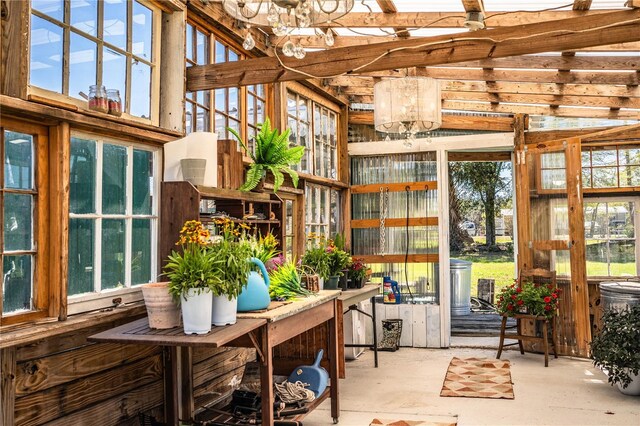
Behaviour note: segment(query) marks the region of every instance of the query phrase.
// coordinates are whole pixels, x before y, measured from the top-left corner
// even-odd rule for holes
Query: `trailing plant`
[[[498,298],[497,307],[497,312],[502,315],[512,316],[519,313],[524,313],[551,318],[556,314],[561,289],[551,284],[545,284],[535,283],[528,279],[519,284],[517,279],[510,286],[503,288]]]
[[[179,240],[175,243],[182,249],[178,251],[173,250],[163,270],[170,282],[169,291],[175,298],[186,297],[187,290],[196,289],[198,294],[208,288],[212,290],[222,285],[222,277],[220,273],[222,261],[211,248],[210,232],[199,222],[194,220],[186,222],[181,230]]]
[[[289,141],[290,129],[286,129],[282,134],[276,129],[271,130],[271,124],[268,116],[263,123],[259,126],[260,130],[255,138],[255,152],[251,151],[237,132],[237,131],[231,128],[227,128],[236,138],[253,160],[247,171],[245,183],[239,189],[243,191],[249,191],[257,186],[260,181],[268,170],[274,175],[274,193],[277,192],[284,181],[284,177],[283,173],[287,173],[291,177],[294,187],[297,187],[299,178],[297,172],[290,167],[297,164],[301,161],[305,151],[305,147],[301,146],[289,147]]]
[[[622,311],[612,310],[607,310],[603,313],[602,322],[602,328],[599,333],[594,336],[591,343],[591,357],[595,366],[608,371],[608,382],[612,384],[617,383],[626,388],[632,380],[632,375],[638,375],[640,371],[640,305],[635,305]]]
[[[312,293],[301,286],[301,276],[295,262],[293,261],[287,261],[278,267],[272,270],[269,274],[270,282],[269,289],[269,293],[272,300],[286,300],[296,297],[312,295]]]

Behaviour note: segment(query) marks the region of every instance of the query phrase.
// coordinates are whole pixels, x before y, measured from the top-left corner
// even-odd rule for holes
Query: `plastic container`
[[[88,106],[90,110],[106,113],[110,112],[109,111],[108,102],[106,90],[104,86],[91,85],[89,91],[88,102]]]
[[[640,305],[640,282],[603,282],[599,285],[601,296],[601,306],[603,310],[615,309],[620,310],[636,305]]]
[[[450,259],[451,302],[451,315],[455,316],[470,315],[471,311],[471,272],[472,262],[456,259]]]
[[[120,95],[119,90],[115,89],[109,89],[106,91],[108,103],[108,113],[112,115],[118,116],[122,116],[122,103]]]

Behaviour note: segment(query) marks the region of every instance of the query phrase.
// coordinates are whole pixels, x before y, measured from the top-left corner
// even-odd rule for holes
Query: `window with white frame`
[[[82,134],[74,134],[71,139],[70,183],[69,260],[68,296],[93,295],[111,290],[124,289],[155,280],[157,275],[157,228],[159,151],[149,147]]]
[[[159,47],[153,38],[160,21],[160,11],[144,0],[100,0],[84,1],[62,0],[31,0],[30,51],[30,85],[81,100],[83,94],[88,95],[90,85],[96,85],[119,90],[125,114],[152,119],[152,104],[153,82],[158,79]]]
[[[323,236],[327,238],[333,238],[337,233],[341,232],[340,209],[340,192],[324,186],[312,184],[306,184],[305,193],[305,210],[306,218],[305,222],[307,235],[312,233],[319,236]]]
[[[319,103],[311,100],[293,91],[288,91],[287,96],[288,125],[291,130],[290,142],[295,145],[306,147],[305,154],[296,170],[318,176],[333,179],[338,179],[337,151],[338,139],[338,114],[334,111]]]

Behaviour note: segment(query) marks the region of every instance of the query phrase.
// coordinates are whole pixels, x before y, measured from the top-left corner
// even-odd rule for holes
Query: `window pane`
[[[607,211],[608,215],[608,225],[610,238],[620,239],[633,238],[635,237],[634,223],[635,209],[635,202],[615,202],[613,203],[608,203],[608,207]]]
[[[104,144],[103,150],[102,197],[102,212],[105,214],[125,214],[126,176],[127,152],[125,147],[113,145]]]
[[[63,0],[31,0],[31,7],[35,10],[37,10],[51,17],[60,21],[63,21],[63,16],[64,11],[63,4]]]
[[[608,232],[607,203],[595,202],[589,202],[584,205],[585,238],[589,239],[598,238],[605,238]]]
[[[204,91],[200,91],[196,92],[196,102],[205,107],[210,107],[210,91],[208,90],[202,90]]]
[[[208,64],[208,40],[205,34],[197,30],[196,35],[196,51],[197,55],[196,60],[197,64],[201,65]]]
[[[31,255],[21,255],[17,256],[3,256],[3,313],[8,313],[32,309],[32,281],[33,277],[32,268],[33,260]]]
[[[127,44],[127,4],[126,0],[109,0],[108,2],[104,2],[104,27],[103,31],[104,33],[103,40],[123,50],[126,50]]]
[[[566,181],[565,170],[561,169],[553,169],[549,170],[541,170],[542,187],[545,189],[561,189],[566,188]]]
[[[617,158],[617,154],[615,149],[606,149],[594,148],[592,152],[592,162],[593,166],[604,166],[615,165]]]
[[[226,89],[218,89],[214,91],[214,95],[215,109],[219,111],[226,111],[226,100],[227,96]]]
[[[193,123],[192,125],[193,120],[192,118],[194,105],[189,102],[185,102],[185,132],[188,134],[192,132],[194,130],[192,129]]]
[[[225,116],[216,113],[215,116],[215,132],[216,132],[219,139],[223,139],[227,137],[226,136],[227,130],[226,132],[227,121]]]
[[[150,118],[151,71],[150,66],[134,60],[131,67],[131,78],[132,82],[131,91],[131,101],[130,114],[136,116],[146,118]]]
[[[194,28],[191,24],[187,24],[186,31],[186,58],[190,60],[193,60],[193,36]]]
[[[593,168],[592,170],[593,188],[613,187],[617,186],[617,167],[599,167],[597,168]]]
[[[228,61],[230,62],[237,61],[239,58],[239,54],[229,49],[228,56]]]
[[[341,227],[340,216],[341,218],[340,193],[334,190],[330,190],[331,203],[330,206],[330,235],[334,236],[341,231]]]
[[[541,166],[543,169],[548,168],[565,168],[565,156],[563,152],[559,152],[557,153],[545,153],[540,155]]]
[[[131,274],[132,274],[131,285],[146,283],[151,281],[151,256],[152,252],[151,245],[151,220],[145,219],[133,219],[132,249]]]
[[[298,116],[299,120],[304,121],[306,121],[305,122],[309,120],[308,116],[307,105],[306,99],[300,97],[298,101]]]
[[[83,32],[97,37],[97,0],[71,0],[70,5],[70,18],[72,26]]]
[[[124,258],[125,258],[125,220],[104,219],[102,222],[102,242],[101,251],[102,255],[101,290],[110,289],[124,286],[125,278]]]
[[[591,176],[591,170],[593,169],[587,168],[583,168],[582,171],[582,181],[583,187],[587,188],[591,188],[592,187]]]
[[[4,251],[23,250],[33,250],[32,233],[33,207],[33,196],[28,194],[20,194],[4,193]]]
[[[95,190],[96,168],[96,145],[95,141],[81,139],[72,137],[71,142],[70,187],[70,213],[95,213]]]
[[[196,131],[209,131],[209,111],[200,107],[196,107],[197,114],[196,127]]]
[[[581,154],[581,164],[583,168],[586,167],[590,167],[591,163],[590,162],[590,152],[588,151],[583,151]]]
[[[30,67],[30,84],[45,89],[60,93],[62,92],[62,67],[63,45],[63,29],[45,20],[31,14],[31,41],[30,46],[31,50]]]
[[[635,242],[631,240],[612,240],[609,242],[610,258],[610,276],[636,276],[636,253]]]
[[[216,41],[214,46],[215,50],[215,63],[221,63],[226,62],[226,54],[225,56],[226,49],[224,45],[217,41]]]
[[[126,56],[105,47],[103,50],[103,84],[107,89],[118,89],[123,100],[126,95]]]
[[[153,168],[153,154],[148,151],[134,149],[133,154],[133,214],[152,214],[152,184],[153,178],[152,174]]]
[[[640,164],[640,148],[635,147],[631,148],[622,148],[622,146],[619,150],[619,163],[622,165],[636,165]]]
[[[69,74],[69,96],[79,99],[85,99],[80,96],[79,92],[89,93],[89,86],[96,84],[96,54],[97,48],[95,43],[75,33],[71,32],[70,43]]]
[[[153,60],[152,55],[153,14],[151,10],[136,1],[133,4],[132,27],[132,53],[149,61]]]
[[[623,187],[640,186],[640,166],[620,166],[620,186]]]
[[[31,135],[9,131],[4,131],[5,143],[5,159],[4,184],[6,188],[29,189],[33,189],[33,160],[34,156],[33,149],[34,149],[33,138]]]
[[[238,88],[229,88],[228,91],[229,106],[228,113],[230,117],[238,119],[239,117],[239,92]]]
[[[94,255],[95,233],[95,221],[90,219],[70,219],[69,224],[69,268],[68,289],[69,295],[75,295],[94,291]]]

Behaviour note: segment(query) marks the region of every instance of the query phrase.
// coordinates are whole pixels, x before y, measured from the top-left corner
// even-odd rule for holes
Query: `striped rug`
[[[510,364],[508,360],[504,360],[481,358],[460,358],[454,357],[449,365],[441,392],[439,396],[446,397],[467,397],[484,398],[507,399],[514,399],[514,395],[510,372]]]

